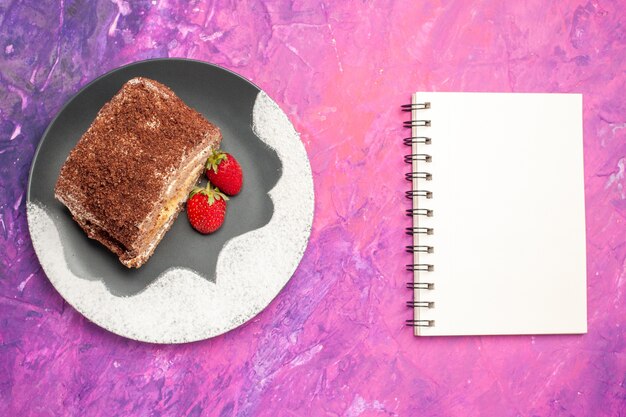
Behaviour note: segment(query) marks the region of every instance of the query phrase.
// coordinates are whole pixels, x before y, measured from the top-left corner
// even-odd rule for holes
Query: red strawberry
[[[241,191],[243,180],[243,175],[241,167],[237,160],[231,155],[227,153],[219,151],[214,151],[212,155],[208,158],[206,166],[206,175],[210,182],[228,195],[233,196],[237,194]]]
[[[209,183],[206,188],[194,187],[190,194],[186,204],[187,216],[192,227],[202,234],[208,234],[214,232],[221,227],[224,221],[226,213],[226,201],[228,198],[217,189],[213,189]]]

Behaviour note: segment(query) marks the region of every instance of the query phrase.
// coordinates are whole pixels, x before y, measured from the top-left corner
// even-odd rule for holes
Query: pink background
[[[93,416],[301,416],[616,416],[626,414],[626,292],[625,261],[626,65],[625,1],[452,1],[238,2],[222,1],[29,1],[2,1],[0,21],[0,416],[88,415]],[[32,155],[44,129],[63,103],[85,83],[113,68],[137,60],[164,56],[193,58],[221,65],[255,82],[280,104],[301,134],[314,170],[316,213],[310,244],[297,273],[269,308],[243,327],[215,339],[179,346],[150,345],[123,339],[92,325],[64,302],[45,277],[34,255],[25,220],[25,190]],[[406,189],[401,105],[414,91],[583,92],[587,229],[589,334],[582,336],[417,338],[402,323],[411,316],[403,301],[409,299],[406,246]]]

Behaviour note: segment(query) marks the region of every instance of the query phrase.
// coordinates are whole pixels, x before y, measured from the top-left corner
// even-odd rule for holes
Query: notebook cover
[[[418,145],[419,150],[432,156],[431,162],[418,162],[419,170],[431,172],[432,181],[419,180],[419,187],[432,191],[432,198],[417,197],[415,205],[432,210],[432,217],[419,216],[419,225],[433,228],[434,234],[419,236],[419,243],[433,246],[433,253],[419,253],[419,263],[433,265],[432,272],[415,272],[415,281],[435,283],[432,290],[415,290],[415,299],[435,302],[432,308],[415,308],[415,319],[433,321],[432,327],[415,327],[416,335],[463,335],[586,333],[586,268],[582,117],[582,96],[578,94],[461,93],[415,93],[413,103],[431,102],[431,108],[413,111],[413,119],[430,120],[430,126],[413,128],[413,136],[425,135],[432,138],[431,145]]]

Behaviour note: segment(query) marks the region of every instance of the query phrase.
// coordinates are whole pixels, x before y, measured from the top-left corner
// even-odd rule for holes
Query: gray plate
[[[255,100],[260,90],[248,81],[231,72],[216,66],[196,61],[173,59],[164,59],[139,62],[112,71],[89,84],[67,103],[47,129],[35,154],[28,186],[28,199],[44,206],[55,221],[63,245],[65,258],[73,274],[88,280],[103,280],[110,293],[117,296],[134,295],[146,288],[157,277],[171,267],[183,266],[210,280],[214,280],[218,255],[225,242],[232,238],[263,226],[270,220],[274,206],[267,194],[281,176],[281,163],[275,152],[264,144],[252,131],[252,111]],[[186,103],[201,113],[220,128],[223,135],[222,148],[236,156],[244,171],[244,187],[241,193],[229,201],[226,221],[220,230],[209,236],[200,235],[190,227],[185,212],[181,213],[148,262],[139,269],[129,269],[123,266],[114,255],[98,242],[88,238],[72,219],[69,211],[54,198],[54,186],[62,165],[71,150],[96,116],[99,109],[130,79],[137,76],[151,78],[168,86]]]

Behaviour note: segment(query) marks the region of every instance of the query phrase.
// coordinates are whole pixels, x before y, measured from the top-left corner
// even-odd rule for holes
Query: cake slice
[[[166,86],[150,79],[138,77],[128,81],[114,97],[99,111],[98,115],[70,153],[61,170],[55,189],[55,197],[68,208],[74,219],[89,237],[100,242],[117,255],[126,267],[139,267],[147,261],[179,213],[188,195],[203,171],[204,164],[212,150],[219,148],[222,137],[219,129],[196,111],[190,108]]]

